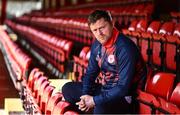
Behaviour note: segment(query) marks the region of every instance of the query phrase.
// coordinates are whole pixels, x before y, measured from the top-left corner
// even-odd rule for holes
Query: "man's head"
[[[111,16],[109,12],[102,10],[96,10],[90,14],[88,18],[88,24],[92,32],[98,41],[102,44],[106,43],[107,40],[112,36],[113,30],[113,25]]]

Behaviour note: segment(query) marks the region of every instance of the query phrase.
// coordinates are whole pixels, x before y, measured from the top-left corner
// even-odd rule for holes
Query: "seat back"
[[[28,82],[29,83],[27,83],[29,88],[32,88],[32,82],[35,82],[33,80],[35,73],[39,71],[39,69],[38,68],[34,68],[30,73],[29,75]]]
[[[152,62],[153,60],[153,64],[160,66],[161,66],[161,70],[165,65],[165,59],[166,55],[165,50],[166,45],[164,43],[166,40],[165,36],[167,35],[171,35],[173,30],[174,30],[174,23],[172,22],[165,22],[161,27],[158,33],[157,34],[153,34],[153,52],[152,50],[153,55],[152,60],[153,58]]]
[[[149,62],[150,64],[151,59],[149,58],[152,58],[152,53],[151,55],[152,51],[152,41],[150,40],[152,40],[149,36],[149,39],[141,39],[141,52],[142,56],[145,61],[145,62]]]
[[[143,39],[141,41],[141,52],[144,60],[150,64],[152,61],[152,47],[153,49],[152,42],[153,38],[152,40],[152,34],[157,34],[159,31],[161,23],[158,21],[153,21],[148,27],[146,31],[147,32],[142,32],[142,35]]]
[[[63,96],[62,93],[58,92],[56,93],[50,97],[49,101],[47,103],[45,114],[47,115],[51,115],[52,112],[54,107],[56,106],[59,101],[61,101]]]
[[[178,56],[178,50],[177,52],[178,48],[178,44],[177,46],[178,40],[179,38],[172,35],[173,36],[169,36],[167,37],[166,48],[165,50],[168,55],[166,55],[166,66],[167,68],[175,71],[177,67],[176,68],[177,64],[177,60],[178,61],[176,56]]]
[[[43,76],[39,76],[41,77],[35,81],[34,94],[34,98],[36,98],[37,100],[39,93],[39,89],[43,83],[43,82],[47,81],[47,77]]]
[[[180,37],[180,24],[177,24],[173,33],[174,36],[176,36]]]
[[[54,108],[52,112],[53,115],[58,115],[63,114],[67,111],[68,107],[70,104],[70,103],[63,101],[62,101],[58,102],[58,103]]]
[[[147,28],[148,24],[148,21],[143,19],[141,20],[140,20],[136,26],[136,31],[141,32],[145,32]]]
[[[67,41],[68,40],[63,39],[61,42],[60,47],[63,48]]]
[[[79,56],[80,58],[85,59],[86,57],[86,55],[90,49],[90,47],[83,47],[83,48],[80,53]]]
[[[53,92],[55,87],[48,85],[44,90],[42,96],[42,98],[40,103],[40,107],[42,112],[45,113],[45,111],[47,103],[51,96]]]
[[[66,59],[70,58],[69,57],[73,46],[73,42],[69,41],[65,44],[64,49],[66,52]]]
[[[147,32],[157,34],[159,31],[161,25],[160,21],[153,21],[149,26],[147,29]]]
[[[180,107],[180,81],[176,86],[172,93],[171,97],[170,98],[170,102],[174,103],[175,104],[179,107]]]
[[[37,96],[37,101],[40,105],[42,97],[43,96],[45,95],[43,94],[46,87],[49,85],[49,81],[44,81],[40,87],[39,88]]]
[[[137,91],[138,95],[137,99],[139,103],[139,107],[138,112],[140,114],[151,114],[155,113],[154,105],[155,106],[157,107],[160,106],[160,104],[154,95],[150,94],[151,93],[144,92],[140,90]]]
[[[171,35],[174,30],[175,24],[176,23],[170,22],[165,22],[162,26],[160,30],[159,29],[159,34],[167,35]]]
[[[167,100],[169,100],[170,95],[171,95],[174,82],[176,76],[174,75],[176,74],[168,73],[158,73],[154,75],[148,82],[146,86],[146,87],[145,91],[154,95],[157,96],[161,97]]]
[[[128,29],[130,31],[135,31],[136,29],[136,25],[137,27],[138,21],[137,20],[133,20],[131,23],[131,24]]]
[[[35,73],[31,83],[30,86],[31,91],[34,92],[35,88],[35,85],[37,84],[35,84],[40,77],[43,76],[44,73],[40,71],[39,71]]]

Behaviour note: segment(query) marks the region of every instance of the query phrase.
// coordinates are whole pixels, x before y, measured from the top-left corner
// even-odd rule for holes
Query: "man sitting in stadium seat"
[[[145,83],[147,72],[146,65],[143,60],[141,54],[138,49],[136,45],[128,38],[122,34],[118,32],[116,28],[114,28],[112,19],[110,14],[108,11],[100,10],[96,10],[90,14],[88,18],[88,24],[92,32],[96,38],[94,42],[91,47],[91,53],[87,70],[84,76],[83,82],[71,82],[67,83],[63,86],[62,91],[65,100],[69,102],[80,110],[86,112],[92,109],[94,114],[113,113],[131,113],[132,105],[132,98],[135,94],[138,88],[142,89]],[[102,83],[98,85],[95,81],[100,72],[102,73]]]

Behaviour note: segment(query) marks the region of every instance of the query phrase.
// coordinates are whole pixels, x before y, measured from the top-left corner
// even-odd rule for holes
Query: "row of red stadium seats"
[[[151,25],[147,20],[146,20],[134,20],[136,21],[132,21],[132,23],[128,29],[123,29],[123,33],[130,36],[140,49],[144,59],[148,64],[158,66],[158,69],[163,70],[168,70],[166,69],[179,73],[179,68],[178,64],[179,60],[179,40],[179,25],[172,22],[168,22],[162,23],[159,21],[152,21]],[[73,25],[71,24],[77,24],[72,22],[74,21],[69,19],[64,18],[66,19],[59,21],[63,23],[62,24],[66,25],[65,30],[64,28],[63,32],[66,33],[66,38],[69,35],[74,35],[70,38],[74,39],[80,36],[76,36],[84,33],[82,32],[78,33],[78,28],[77,31],[70,31],[71,25],[73,28],[77,26]],[[53,18],[48,18],[46,19],[50,21]],[[18,29],[23,31],[23,27]],[[84,37],[85,41],[89,39],[90,38],[85,38]],[[75,32],[77,34],[72,34],[71,32]],[[12,25],[11,23],[7,21],[7,23],[9,23]],[[65,70],[61,69],[59,70],[63,71]],[[44,48],[42,44],[42,49]],[[83,25],[83,22],[82,24],[79,25]],[[69,27],[68,25],[69,22]]]
[[[62,100],[63,96],[61,92],[57,91],[55,91],[55,87],[51,85],[48,79],[39,69],[35,68],[31,71],[27,84],[25,87],[24,93],[25,97],[24,102],[26,110],[27,109],[32,109],[33,107],[33,112],[36,114],[46,114],[50,115],[57,114],[69,114],[75,115],[79,114],[71,110],[70,109],[70,104],[67,102]]]
[[[75,78],[76,76],[75,80],[78,81],[82,81],[82,77],[86,71],[86,69],[88,65],[88,61],[90,57],[90,47],[83,47],[83,48],[80,53],[79,56],[73,56],[74,62],[73,67],[73,71],[75,74]]]
[[[20,21],[21,23],[24,22],[23,24],[27,24],[29,22],[31,26],[37,27],[41,29],[42,30],[53,33],[53,34],[75,41],[89,45],[91,44],[93,39],[90,31],[88,27],[88,25],[85,19],[83,18],[77,18],[73,19],[69,18],[55,18],[47,17],[49,18],[43,17],[32,17],[30,21],[29,20],[27,16],[23,16],[22,19],[17,19],[18,21],[17,20],[18,24]],[[59,27],[63,27],[64,28],[59,28]],[[6,22],[8,22],[7,20]]]
[[[113,16],[135,16],[148,17],[146,16],[151,15],[154,9],[154,4],[153,6],[152,2],[138,2],[140,3],[124,4],[117,4],[113,6],[109,6],[109,2],[106,6],[102,6],[102,10],[103,9],[111,11]],[[69,15],[70,12],[72,15],[73,16],[78,16],[76,15],[84,16],[88,15],[91,11],[92,13],[92,7],[95,7],[92,5],[93,6],[88,5],[90,6],[83,9],[78,8],[76,9],[69,9],[53,10],[46,11],[45,13],[36,11],[37,12],[33,12],[30,14],[25,14],[31,17],[35,16],[39,17],[43,16],[50,17],[60,17]]]
[[[91,114],[148,114],[152,115],[161,114],[180,114],[180,13],[179,0],[79,0],[0,0],[0,74],[0,114],[54,115],[68,115]]]
[[[130,36],[140,49],[144,59],[146,62],[170,69],[176,71],[180,71],[178,70],[179,66],[179,58],[178,58],[180,54],[179,50],[180,46],[180,25],[172,22],[166,22],[162,23],[159,21],[152,21],[149,25],[147,20],[139,20],[141,21],[133,20],[131,24],[128,29],[124,29],[123,32],[126,35]]]
[[[89,30],[86,18],[85,18],[92,10],[92,8],[87,8],[83,9],[78,9],[74,10],[67,9],[69,10],[53,11],[55,12],[49,11],[51,12],[46,11],[46,14],[42,14],[41,16],[37,16],[32,14],[26,15],[16,18],[14,18],[14,21],[21,24],[30,25],[36,27],[37,27],[43,30],[68,39],[78,42],[83,43],[87,45],[91,45],[93,38],[90,31]],[[136,4],[124,4],[120,7],[115,7],[111,6],[103,7],[103,9],[109,10],[111,13],[120,24],[127,26],[131,20],[136,19],[149,19],[149,17],[152,13],[154,9],[153,3],[143,2],[142,3]],[[71,14],[71,18],[67,16],[70,12]],[[63,27],[64,28],[59,28],[59,27]],[[81,16],[76,16],[79,15]]]
[[[13,71],[12,72],[13,76],[12,79],[14,84],[16,88],[18,88],[17,86],[17,82],[22,81],[24,79],[26,79],[28,74],[29,68],[32,62],[32,60],[28,55],[24,53],[18,45],[13,42],[7,34],[2,28],[1,26],[0,31],[0,38],[2,39],[0,39],[4,49],[5,54],[6,54],[5,56],[7,59],[9,66]]]
[[[18,24],[12,22],[7,23],[15,30],[22,35],[26,37],[26,39],[30,42],[35,46],[39,48],[40,51],[37,51],[43,56],[50,62],[55,66],[57,67],[60,72],[64,73],[65,69],[65,65],[69,58],[70,58],[70,54],[72,50],[73,46],[73,43],[71,41],[61,38],[54,36],[44,32],[38,30],[34,28],[25,26]],[[47,47],[44,47],[45,46]]]
[[[159,73],[155,75],[147,80],[145,91],[138,91],[138,95],[137,99],[140,103],[139,113],[145,114],[149,113],[154,114],[163,114],[161,113],[179,114],[180,112],[179,108],[180,106],[180,100],[179,96],[180,92],[180,83],[176,84],[173,83],[175,83],[175,77],[177,77],[173,74],[167,73]],[[174,86],[174,84],[175,85],[175,89]]]
[[[10,66],[11,67],[9,71],[13,71],[14,73],[12,76],[16,77],[14,82],[16,87],[20,94],[21,98],[23,102],[23,106],[26,112],[31,112],[28,114],[40,114],[44,113],[49,114],[71,114],[75,115],[79,114],[73,111],[69,109],[70,105],[68,102],[62,101],[62,96],[61,92],[58,92],[54,91],[55,87],[50,85],[50,82],[48,81],[48,77],[44,76],[44,73],[42,72],[38,69],[34,69],[29,73],[26,72],[31,70],[30,69],[30,65],[32,61],[32,59],[28,56],[19,48],[17,44],[13,42],[2,28],[0,28],[0,39],[2,44],[4,48],[4,52],[7,54],[5,55],[8,59],[8,62]],[[20,84],[19,88],[17,84],[18,83]]]

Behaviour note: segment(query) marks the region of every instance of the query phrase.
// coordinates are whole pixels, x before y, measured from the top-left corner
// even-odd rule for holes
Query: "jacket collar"
[[[109,38],[107,42],[103,45],[105,48],[109,48],[113,46],[118,37],[119,33],[119,31],[115,28],[113,28],[113,33],[111,38]]]

